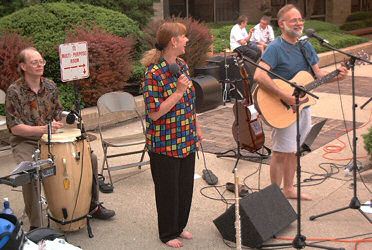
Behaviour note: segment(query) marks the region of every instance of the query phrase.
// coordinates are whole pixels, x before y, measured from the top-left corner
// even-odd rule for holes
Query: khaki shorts
[[[272,141],[273,143],[272,150],[277,152],[288,153],[292,153],[297,151],[297,147],[296,140],[297,133],[296,122],[286,128],[279,129],[277,128],[273,128],[272,133]],[[299,120],[300,122],[300,145],[303,143],[311,127],[311,113],[310,108],[305,108],[301,111]]]

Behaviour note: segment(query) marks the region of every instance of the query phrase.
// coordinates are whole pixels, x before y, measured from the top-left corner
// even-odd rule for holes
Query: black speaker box
[[[297,216],[294,210],[279,188],[275,183],[258,192],[254,193],[247,196],[240,200],[239,206],[241,222],[241,239],[242,245],[254,248],[261,247],[262,244],[296,220]],[[213,221],[219,231],[224,239],[234,242],[236,242],[235,235],[236,235],[235,224],[235,205],[232,205],[228,210]]]
[[[192,81],[194,85],[196,94],[196,98],[195,102],[196,108],[196,112],[199,113],[212,109],[222,104],[222,87],[220,83],[212,76],[208,75],[199,75],[192,78]]]

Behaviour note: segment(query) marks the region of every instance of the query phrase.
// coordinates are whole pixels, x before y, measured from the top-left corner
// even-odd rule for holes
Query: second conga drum
[[[56,167],[56,175],[42,180],[44,191],[48,204],[48,208],[53,218],[61,222],[65,221],[69,221],[88,215],[90,206],[92,189],[92,183],[91,150],[88,142],[79,138],[81,134],[80,129],[60,129],[56,134],[52,134],[51,143],[51,153],[54,159],[54,163]],[[64,231],[74,231],[78,230],[86,225],[86,218],[64,225],[60,223],[56,223],[57,227]],[[49,158],[48,145],[48,136],[44,135],[41,139],[41,158],[45,159]]]

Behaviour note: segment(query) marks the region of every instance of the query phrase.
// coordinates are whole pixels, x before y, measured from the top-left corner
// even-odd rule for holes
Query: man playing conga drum
[[[42,135],[48,133],[47,121],[51,121],[51,129],[53,134],[63,126],[61,115],[63,108],[58,98],[58,90],[54,82],[43,77],[44,67],[46,62],[35,48],[30,47],[21,51],[18,56],[18,71],[21,73],[22,77],[10,85],[7,91],[5,107],[7,126],[11,134],[10,141],[14,158],[18,164],[24,161],[32,161],[32,155],[38,147],[38,142]],[[30,230],[42,226],[40,220],[38,211],[39,207],[39,201],[35,182],[23,186],[23,194],[25,206],[25,210],[30,222]],[[105,208],[98,201],[97,168],[97,159],[92,153],[93,187],[92,198],[90,207],[90,211],[95,210],[92,214],[92,218],[105,219],[113,217],[116,212]]]

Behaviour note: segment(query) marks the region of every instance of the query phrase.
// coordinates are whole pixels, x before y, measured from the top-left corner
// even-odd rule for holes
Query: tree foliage
[[[89,45],[89,63],[90,74],[89,78],[77,81],[81,89],[81,94],[84,102],[94,106],[100,96],[110,91],[123,90],[125,82],[129,78],[132,67],[132,49],[135,41],[130,37],[123,38],[106,32],[101,28],[96,26],[92,28],[85,25],[81,27],[74,27],[72,30],[67,32],[66,42],[68,43],[82,41],[87,41]]]
[[[149,23],[147,27],[143,30],[144,34],[142,41],[149,47],[153,49],[156,41],[156,33],[160,25],[167,21],[183,23],[187,27],[187,32],[186,36],[188,37],[189,41],[186,48],[186,53],[182,57],[186,60],[192,72],[192,69],[205,63],[209,49],[213,42],[213,38],[210,30],[205,24],[191,18],[172,17],[166,20],[161,20],[154,22]]]
[[[10,84],[20,77],[20,75],[17,71],[17,56],[19,52],[23,49],[27,47],[33,46],[32,42],[26,38],[24,38],[19,34],[6,31],[0,38],[0,65],[2,65],[0,68],[0,88],[6,92],[7,89]]]

